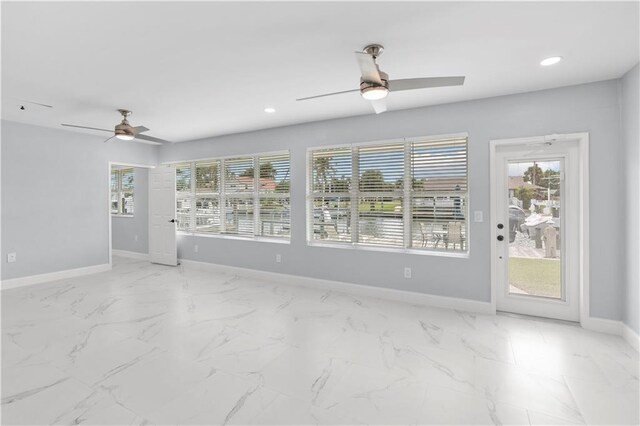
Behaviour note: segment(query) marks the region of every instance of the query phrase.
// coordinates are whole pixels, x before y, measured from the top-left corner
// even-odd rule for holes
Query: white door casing
[[[493,261],[495,301],[497,310],[572,321],[580,321],[582,257],[583,243],[580,209],[581,199],[580,147],[577,139],[573,140],[547,141],[532,142],[529,138],[519,144],[513,140],[506,144],[493,146],[492,166],[492,210]],[[509,215],[508,211],[509,201],[507,186],[508,164],[515,161],[542,161],[551,159],[560,161],[563,166],[563,184],[561,206],[561,237],[562,281],[564,286],[561,298],[557,299],[536,297],[511,293],[509,287],[508,261],[509,257],[509,240],[508,233]],[[506,225],[504,229],[498,229],[498,224]],[[501,241],[497,240],[500,235],[505,238]]]
[[[150,170],[149,201],[149,254],[151,262],[173,266],[177,265],[176,227],[175,220],[176,197],[175,166],[171,165],[162,165],[154,169]]]

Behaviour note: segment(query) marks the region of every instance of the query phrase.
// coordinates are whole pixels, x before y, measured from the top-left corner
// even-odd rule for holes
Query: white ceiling
[[[60,3],[2,2],[2,118],[57,128],[63,122],[109,129],[120,120],[116,108],[133,109],[132,124],[150,127],[149,135],[179,141],[318,120],[372,113],[369,105],[356,93],[300,102],[296,98],[358,87],[359,71],[352,52],[376,41],[387,48],[378,63],[392,79],[444,75],[467,75],[465,86],[391,93],[388,98],[389,111],[529,91],[619,77],[639,61],[639,2],[543,2],[509,3],[364,2],[346,3],[325,2],[193,3],[179,2],[72,2]],[[552,55],[562,55],[566,60],[553,67],[539,67],[539,60]],[[53,109],[31,106],[20,112],[18,98],[54,105]],[[278,111],[268,115],[262,110],[271,105]]]

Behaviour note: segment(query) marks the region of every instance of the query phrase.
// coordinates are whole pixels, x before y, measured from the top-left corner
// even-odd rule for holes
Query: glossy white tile
[[[480,315],[319,290],[200,269],[154,265],[141,261],[115,257],[113,271],[2,292],[2,424],[84,424],[107,425],[188,424],[531,424],[638,423],[638,355],[621,338],[587,331],[570,324],[506,315]]]

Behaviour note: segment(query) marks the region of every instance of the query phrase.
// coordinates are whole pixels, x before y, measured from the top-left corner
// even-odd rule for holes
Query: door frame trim
[[[528,137],[490,140],[490,208],[491,248],[491,306],[496,312],[497,304],[497,250],[494,242],[497,237],[497,230],[494,224],[498,221],[495,207],[498,195],[495,190],[497,177],[496,152],[499,146],[520,145],[550,142],[559,142],[578,141],[578,167],[580,199],[578,203],[580,223],[578,229],[579,239],[579,252],[578,261],[580,274],[579,281],[579,312],[580,324],[585,328],[590,317],[589,278],[589,162],[589,132],[576,132],[578,133],[556,134]]]

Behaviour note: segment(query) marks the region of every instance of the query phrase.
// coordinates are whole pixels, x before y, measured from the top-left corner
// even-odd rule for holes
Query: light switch
[[[474,222],[483,222],[483,211],[474,211]]]

